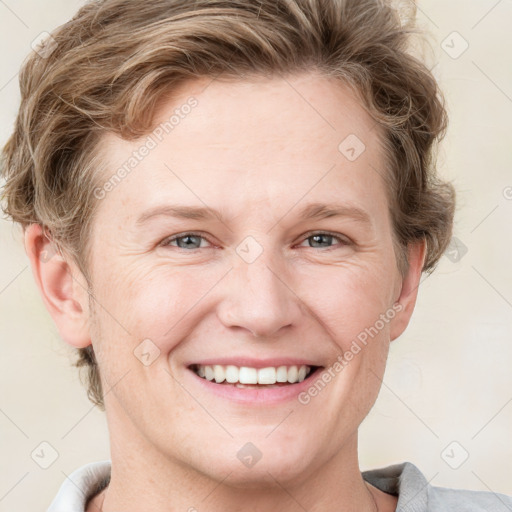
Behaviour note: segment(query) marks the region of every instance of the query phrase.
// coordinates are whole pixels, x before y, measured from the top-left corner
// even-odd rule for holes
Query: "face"
[[[199,80],[185,84],[158,112],[157,125],[175,116],[171,129],[158,128],[151,137],[129,142],[106,135],[100,149],[109,168],[99,181],[98,207],[91,235],[92,306],[89,320],[91,340],[101,369],[110,434],[149,457],[178,464],[219,480],[231,471],[231,483],[248,485],[271,474],[282,481],[305,478],[329,462],[355,448],[357,428],[377,398],[389,344],[405,327],[411,309],[400,304],[403,282],[396,264],[378,128],[347,87],[311,73],[282,79],[256,79],[249,81]],[[197,365],[248,367],[239,379],[269,376],[294,381],[293,365],[307,365],[308,377],[300,383],[241,387],[199,377]],[[137,151],[130,170],[119,180],[111,178]]]

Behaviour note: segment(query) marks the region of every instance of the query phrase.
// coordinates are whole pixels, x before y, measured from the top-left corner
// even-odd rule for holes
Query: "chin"
[[[255,441],[246,441],[249,437],[239,437],[221,450],[217,447],[215,453],[211,453],[208,459],[212,462],[203,470],[209,477],[235,488],[246,489],[262,489],[276,486],[276,481],[283,485],[293,482],[299,482],[307,477],[307,474],[313,472],[315,466],[312,459],[314,455],[313,443],[301,443],[291,439],[284,440],[277,435],[274,439],[264,437],[269,434],[267,429],[264,435],[251,437]],[[205,465],[203,459],[200,465]]]
[[[216,475],[216,479],[234,488],[249,490],[263,490],[276,487],[276,482],[284,486],[288,485],[292,482],[298,482],[305,478],[304,472],[306,468],[297,466],[294,462],[271,463],[260,460],[256,465],[251,468],[247,468],[240,465],[231,465],[226,467],[226,472]]]

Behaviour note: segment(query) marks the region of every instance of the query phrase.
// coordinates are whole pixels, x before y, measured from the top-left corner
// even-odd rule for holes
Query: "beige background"
[[[407,332],[392,344],[388,367],[378,401],[361,428],[361,470],[409,460],[417,465],[434,485],[494,491],[512,495],[512,275],[510,254],[512,249],[512,163],[510,119],[512,115],[512,30],[512,0],[420,0],[418,18],[421,26],[431,31],[432,57],[435,74],[446,93],[452,123],[440,155],[441,174],[453,181],[459,193],[455,235],[468,250],[455,262],[456,252],[444,256],[436,271],[421,284],[416,311]],[[109,457],[105,415],[91,406],[79,381],[76,368],[71,367],[72,351],[61,340],[38,294],[21,243],[20,231],[9,222],[0,221],[1,264],[0,269],[0,335],[2,342],[0,413],[0,437],[2,444],[0,487],[0,511],[22,510],[28,512],[46,509],[67,474],[86,463]],[[35,37],[68,20],[82,2],[69,0],[0,0],[0,144],[4,143],[11,130],[19,100],[17,72]],[[34,451],[41,452],[41,442],[48,442],[58,453],[58,459],[44,470],[30,457]],[[461,462],[467,453],[470,457],[456,469]]]

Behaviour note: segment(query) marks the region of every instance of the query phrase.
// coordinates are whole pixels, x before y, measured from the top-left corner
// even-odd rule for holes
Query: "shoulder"
[[[465,512],[512,512],[512,497],[490,491],[476,491],[460,489],[455,489],[433,486],[416,466],[408,461],[403,463],[362,472],[363,479],[383,491],[398,496],[396,512],[446,512],[450,511]]]
[[[429,504],[429,510],[436,511],[455,510],[461,512],[512,512],[512,497],[502,494],[489,491],[477,491],[447,488],[432,486],[429,490],[428,502]]]

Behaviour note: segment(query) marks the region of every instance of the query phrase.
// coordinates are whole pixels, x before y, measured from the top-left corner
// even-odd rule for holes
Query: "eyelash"
[[[193,236],[201,238],[211,243],[207,238],[200,233],[194,232],[186,232],[181,234],[175,235],[171,237],[166,238],[158,245],[165,247],[174,247],[183,251],[189,252],[193,252],[198,250],[202,248],[185,249],[175,246],[171,246],[170,243],[178,239],[182,238],[186,238],[188,236]],[[321,235],[326,235],[333,238],[338,240],[343,246],[347,246],[352,245],[352,241],[348,239],[343,238],[336,234],[331,232],[325,231],[312,231],[314,232],[309,232],[303,235],[302,242],[305,241],[314,236]],[[337,248],[335,247],[328,247],[324,248],[319,248],[325,250],[332,250]]]

